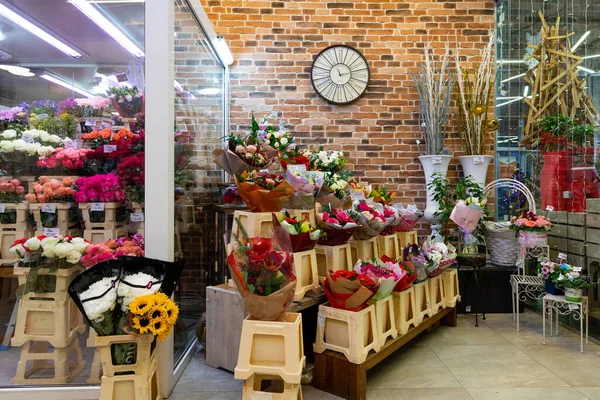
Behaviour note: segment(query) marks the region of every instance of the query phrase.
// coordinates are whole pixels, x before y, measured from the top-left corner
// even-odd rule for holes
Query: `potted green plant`
[[[559,275],[555,283],[556,287],[562,288],[564,291],[566,300],[574,302],[581,302],[583,289],[591,288],[597,283],[593,283],[589,277],[574,271],[567,272],[569,273]]]

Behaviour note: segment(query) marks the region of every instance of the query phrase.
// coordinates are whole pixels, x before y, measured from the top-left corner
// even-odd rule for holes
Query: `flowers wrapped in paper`
[[[409,288],[412,283],[417,279],[417,275],[415,272],[415,268],[411,261],[406,260],[407,257],[404,257],[404,261],[399,261],[385,255],[381,256],[381,261],[385,263],[393,263],[398,264],[404,273],[403,275],[397,283],[393,290],[399,292],[403,291]],[[405,253],[409,250],[405,249]]]
[[[409,257],[414,266],[418,276],[416,280],[418,282],[440,275],[446,268],[455,263],[456,259],[456,248],[451,244],[447,244],[435,242],[428,238],[424,240],[420,249],[415,245],[409,246]]]
[[[293,300],[296,284],[296,278],[294,272],[293,255],[289,236],[280,225],[274,227],[273,239],[257,237],[249,238],[246,231],[240,223],[242,236],[234,236],[236,242],[227,258],[230,273],[244,300],[247,312],[254,318],[260,320],[276,320],[288,307]]]
[[[347,243],[355,231],[359,227],[355,220],[346,212],[340,210],[334,207],[330,204],[322,204],[316,203],[315,208],[315,213],[317,224],[323,232],[323,234],[319,240],[320,245],[332,246],[341,245]]]
[[[387,261],[376,259],[366,261],[358,260],[354,267],[354,271],[373,279],[377,279],[379,283],[379,288],[371,300],[380,300],[390,295],[398,283],[408,272],[404,271],[397,262],[388,258]]]
[[[380,231],[379,235],[384,236],[391,235],[396,233],[396,229],[401,220],[399,211],[393,206],[383,205],[383,216],[386,221],[386,227]]]
[[[464,235],[464,245],[462,251],[465,254],[478,254],[478,239],[472,234],[477,227],[483,214],[483,210],[486,204],[487,200],[474,197],[470,197],[465,200],[459,200],[452,211],[450,218],[453,221],[458,225],[459,229]]]
[[[236,177],[236,185],[240,196],[246,203],[252,212],[277,212],[284,208],[289,201],[295,189],[282,176],[263,172],[250,171],[252,172],[244,172]]]
[[[388,223],[383,215],[383,213],[376,209],[375,205],[370,205],[365,201],[359,201],[348,214],[361,225],[359,227],[353,234],[354,239],[359,240],[367,240],[376,236],[386,227]]]
[[[282,217],[278,219],[274,213],[273,216],[273,225],[276,227],[280,226],[288,234],[291,245],[292,252],[296,253],[313,249],[316,245],[321,235],[321,231],[310,225],[308,220],[303,221],[285,211]]]
[[[401,232],[409,232],[413,230],[415,225],[420,219],[423,215],[413,203],[412,205],[407,205],[406,209],[401,205],[396,207],[399,211],[401,216],[400,221],[396,227],[396,231]]]
[[[318,195],[323,185],[324,179],[324,173],[319,171],[306,171],[304,165],[294,165],[286,170],[286,180],[292,185],[295,190],[286,207],[289,209],[311,209],[314,207],[315,199]]]
[[[343,176],[337,173],[326,172],[324,176],[324,183],[318,196],[316,196],[315,201],[322,204],[330,204],[334,207],[340,209],[346,209],[351,207],[351,199],[347,192],[348,182]]]
[[[378,289],[378,279],[371,278],[353,271],[338,270],[332,273],[330,272],[326,278],[324,285],[324,290],[329,301],[331,307],[343,309],[350,311],[359,311],[365,307],[367,302],[374,294]]]
[[[396,192],[392,192],[388,190],[386,186],[376,185],[371,188],[370,194],[369,192],[369,197],[372,198],[374,202],[379,203],[383,205],[387,205],[391,203],[395,197]]]
[[[297,165],[299,166],[304,165],[306,169],[304,170],[309,170],[311,167],[310,159],[303,155],[303,151],[299,149],[299,147],[292,145],[285,150],[280,152],[278,156],[280,163],[284,171],[288,169],[288,165]]]

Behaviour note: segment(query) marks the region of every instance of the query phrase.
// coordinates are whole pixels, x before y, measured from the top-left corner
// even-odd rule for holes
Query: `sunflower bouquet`
[[[134,332],[138,334],[151,334],[157,337],[159,342],[165,339],[170,333],[178,317],[179,309],[171,299],[162,292],[154,294],[140,296],[136,298],[129,304],[130,320],[130,325]]]

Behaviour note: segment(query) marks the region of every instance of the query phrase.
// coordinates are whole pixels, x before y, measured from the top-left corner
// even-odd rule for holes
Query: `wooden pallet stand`
[[[143,400],[158,400],[162,399],[159,389],[157,362],[157,358],[155,354],[150,360],[148,364],[148,372],[143,374],[134,374],[111,376],[102,376],[100,390],[100,395],[99,400],[115,400],[120,399]]]
[[[126,206],[121,203],[117,202],[110,202],[106,203],[79,203],[79,209],[81,210],[85,231],[110,231],[125,227],[127,227],[128,221],[129,220],[117,221],[117,213],[120,207],[121,208]],[[104,209],[104,222],[92,222],[90,213],[95,205],[101,205]],[[101,210],[96,212],[102,212]]]
[[[22,300],[41,299],[59,301],[63,302],[69,300],[68,289],[71,282],[82,270],[80,266],[75,265],[68,268],[61,268],[52,272],[47,268],[38,268],[37,273],[38,279],[45,276],[49,279],[55,281],[54,291],[46,293],[29,293],[22,296]],[[30,272],[30,267],[25,267],[15,266],[13,269],[13,274],[17,276],[19,285],[23,285],[26,284],[27,276]]]
[[[415,308],[416,312],[415,315],[416,323],[419,324],[423,321],[425,317],[430,315],[431,311],[430,293],[429,288],[429,284],[428,279],[420,283],[412,284],[415,292]]]
[[[392,296],[391,295],[378,301],[369,301],[368,303],[373,305],[375,308],[376,322],[380,347],[384,346],[388,338],[395,339],[398,335],[398,331],[396,326],[394,304]]]
[[[56,229],[58,229],[58,234],[65,236],[79,236],[79,221],[69,221],[69,211],[71,207],[71,203],[53,203],[56,205],[57,221]],[[34,216],[37,227],[35,234],[37,236],[44,234],[44,227],[42,223],[41,213],[44,205],[49,203],[31,203],[29,205],[30,209]]]
[[[402,253],[400,249],[400,243],[399,239],[397,235],[388,235],[384,236],[377,236],[379,255],[378,257],[380,258],[384,255],[393,258],[398,259],[402,257]]]
[[[327,276],[328,271],[345,270],[352,270],[353,266],[351,248],[349,242],[343,245],[333,246],[325,246],[317,245],[315,248],[317,258],[318,272],[318,276]]]
[[[283,381],[277,376],[272,376],[256,374],[253,374],[250,378],[246,379],[243,387],[242,396],[242,400],[302,400],[302,396],[301,385],[287,383]],[[277,386],[280,387],[280,391],[264,391],[262,388],[264,381],[279,381]]]
[[[295,253],[294,254],[294,268],[297,281],[294,297],[294,301],[298,301],[302,300],[307,292],[311,290],[317,290],[320,286],[318,276],[318,270],[316,250],[312,248],[311,250]]]
[[[298,313],[285,313],[276,321],[260,321],[247,317],[243,324],[238,362],[234,374],[235,379],[245,380],[256,374],[279,376],[288,384],[300,384],[302,371],[306,361],[304,354],[302,331],[302,316]]]
[[[28,341],[22,346],[20,359],[17,365],[16,375],[11,381],[15,384],[44,385],[49,384],[66,384],[81,373],[85,368],[87,362],[83,360],[77,337],[74,337],[66,347],[49,349],[49,343],[45,341]],[[51,378],[47,377],[36,378],[31,376],[39,372],[48,370],[53,370],[55,376]],[[27,362],[33,362],[32,366],[28,368]]]
[[[396,234],[398,238],[400,245],[400,249],[402,250],[403,249],[410,244],[418,244],[418,238],[417,231],[411,231],[407,232],[397,232]]]
[[[296,216],[300,220],[305,221],[303,220],[308,220],[311,226],[316,226],[314,210],[310,209],[285,209],[280,212],[275,213],[278,218],[283,217],[283,211],[287,211],[291,216]]]
[[[34,236],[34,231],[29,229],[24,230],[4,230],[0,231],[0,265],[3,265],[12,263],[16,260],[16,256],[10,252],[10,248],[16,239],[17,240],[26,237],[30,237]]]
[[[317,325],[316,341],[313,347],[314,352],[319,354],[329,350],[343,354],[349,362],[357,364],[364,362],[371,351],[379,351],[381,346],[379,341],[375,311],[375,307],[371,304],[362,310],[357,312],[334,308],[325,303],[319,306],[319,311]]]
[[[445,297],[445,303],[446,307],[455,307],[457,303],[461,301],[459,286],[458,275],[457,270],[453,268],[448,268],[441,274],[443,285]]]
[[[394,303],[394,308],[396,328],[399,334],[403,335],[407,333],[411,325],[415,327],[419,325],[416,314],[416,304],[414,287],[411,287],[401,292],[393,292],[392,296]]]
[[[439,310],[446,308],[444,287],[441,275],[436,276],[436,277],[428,279],[429,283],[430,301],[430,309],[429,316],[431,317],[439,312]]]
[[[250,238],[255,237],[272,237],[273,226],[272,213],[270,212],[255,213],[248,211],[235,211],[231,233],[231,238],[230,243],[235,243],[234,235],[241,237],[241,231],[238,225],[237,218],[240,221]]]
[[[378,241],[376,237],[366,240],[353,240],[349,241],[351,248],[352,260],[355,264],[359,259],[364,261],[379,257]]]

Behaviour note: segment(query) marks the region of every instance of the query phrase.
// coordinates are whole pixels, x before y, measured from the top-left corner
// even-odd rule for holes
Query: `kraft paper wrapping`
[[[350,281],[344,278],[340,278],[335,282],[328,273],[324,286],[324,290],[331,306],[335,308],[345,309],[351,311],[359,311],[365,307],[367,302],[374,294],[372,291],[361,285],[358,281]]]
[[[294,192],[291,197],[289,201],[285,207],[287,209],[306,210],[314,208],[315,200],[314,195],[310,194],[302,194],[298,192]]]
[[[360,227],[355,224],[347,224],[348,228],[336,229],[331,227],[324,222],[321,217],[321,213],[316,210],[321,208],[321,204],[316,202],[315,207],[315,213],[316,221],[318,228],[322,230],[326,234],[325,238],[320,238],[318,242],[319,245],[330,246],[334,246],[346,244],[350,239],[355,231]]]
[[[361,213],[357,211],[356,213],[359,214],[359,221],[357,221],[360,225],[358,229],[353,234],[354,239],[359,240],[367,240],[372,238],[378,235],[383,228],[385,227],[385,223],[375,220],[367,221],[366,217]]]
[[[272,190],[263,189],[256,184],[247,182],[238,182],[236,178],[236,185],[240,196],[248,206],[252,212],[277,212],[283,209],[289,201],[294,191],[294,189],[286,180]]]
[[[456,223],[462,230],[466,232],[471,233],[475,230],[484,211],[471,208],[461,203],[457,203],[452,212],[449,218]]]
[[[226,143],[222,149],[216,149],[212,151],[212,157],[214,162],[222,168],[229,174],[233,176],[240,174],[244,172],[249,172],[254,170],[258,171],[264,169],[268,169],[273,163],[271,160],[267,165],[259,167],[254,167],[248,164],[228,148],[228,143]]]
[[[352,201],[350,197],[346,195],[342,200],[338,199],[333,193],[333,191],[326,186],[323,186],[319,194],[315,199],[316,204],[317,203],[323,204],[327,203],[331,204],[334,208],[341,209],[341,210],[350,209],[352,205]]]
[[[280,229],[280,232],[286,232],[283,234],[288,237],[291,244],[291,252],[296,253],[313,249],[317,245],[318,239],[313,241],[310,237],[310,233],[300,233],[296,235],[291,234],[284,229],[280,224],[276,215],[272,213],[273,222],[273,226]],[[275,239],[277,241],[279,236],[276,236]]]

